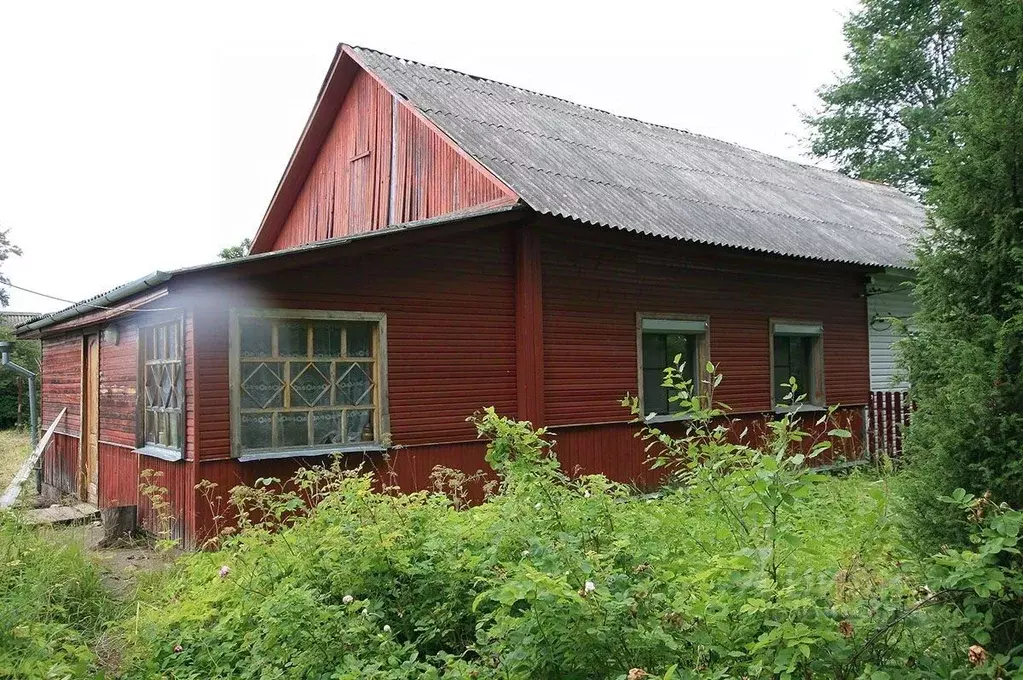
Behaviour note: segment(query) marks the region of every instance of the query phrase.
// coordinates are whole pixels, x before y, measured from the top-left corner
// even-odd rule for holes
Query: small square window
[[[680,403],[671,400],[672,390],[662,385],[666,368],[675,366],[675,357],[680,357],[683,363],[682,376],[691,382],[694,395],[700,392],[700,367],[707,361],[707,321],[702,319],[672,319],[641,316],[639,320],[640,330],[640,340],[639,355],[642,408],[644,414],[671,415],[681,411]]]
[[[789,381],[793,377],[797,384],[796,396],[806,395],[804,403],[819,406],[824,406],[823,376],[822,326],[818,324],[802,324],[777,322],[772,324],[772,364],[773,398],[776,406],[785,406],[791,403],[786,397],[790,392]]]

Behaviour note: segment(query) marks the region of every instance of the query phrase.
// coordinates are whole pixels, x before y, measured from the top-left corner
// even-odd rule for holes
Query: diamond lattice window
[[[377,442],[379,438],[379,325],[376,321],[285,318],[243,315],[238,318],[236,364],[236,444],[241,454],[322,448],[336,448]]]
[[[182,327],[180,320],[140,329],[144,365],[143,372],[143,388],[144,410],[142,428],[142,438],[145,445],[157,446],[180,451],[184,434],[183,421],[184,381],[183,364]]]

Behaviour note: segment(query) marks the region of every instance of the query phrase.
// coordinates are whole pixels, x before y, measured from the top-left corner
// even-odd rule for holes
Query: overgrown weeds
[[[725,409],[713,401],[714,374],[707,389],[695,396],[677,366],[665,375],[685,418],[681,436],[643,427],[655,463],[671,472],[675,484],[650,498],[598,475],[572,479],[560,469],[550,433],[485,409],[471,419],[488,443],[487,460],[497,475],[483,503],[465,505],[476,476],[439,471],[438,490],[405,495],[378,487],[371,476],[334,463],[301,471],[287,483],[268,478],[230,493],[238,529],[221,534],[218,550],[184,556],[174,573],[161,575],[109,628],[105,639],[119,640],[119,676],[131,678],[474,678],[478,679],[667,678],[1008,678],[1020,670],[1020,650],[1013,648],[1020,599],[1019,512],[959,492],[945,500],[972,517],[975,547],[921,560],[901,544],[886,478],[854,473],[842,479],[818,474],[807,463],[827,450],[829,438],[813,441],[794,415],[781,414],[757,447],[726,435]],[[85,655],[91,628],[56,631]],[[87,678],[61,666],[58,675]],[[832,427],[830,439],[849,434]],[[83,656],[82,674],[94,662]],[[82,620],[103,620],[100,612]]]
[[[91,647],[115,612],[114,602],[102,585],[98,571],[87,557],[81,544],[53,540],[47,535],[22,524],[13,513],[0,512],[0,678],[89,678],[98,674],[98,658]]]

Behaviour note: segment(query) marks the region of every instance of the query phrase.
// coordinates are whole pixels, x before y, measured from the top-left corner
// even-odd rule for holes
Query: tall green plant
[[[989,490],[996,500],[1023,507],[1023,4],[1012,0],[961,0],[965,12],[963,35],[957,54],[957,68],[965,84],[953,96],[949,126],[955,147],[935,158],[935,183],[928,200],[934,207],[929,235],[918,253],[919,266],[915,297],[919,310],[913,319],[914,333],[902,344],[917,406],[906,445],[914,474],[909,491],[913,535],[921,537],[928,551],[945,541],[964,542],[968,529],[959,517],[934,499],[937,493],[946,495],[959,486],[978,496]]]

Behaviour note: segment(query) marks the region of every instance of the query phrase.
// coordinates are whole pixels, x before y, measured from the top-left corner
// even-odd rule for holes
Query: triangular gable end
[[[396,224],[437,217],[475,207],[515,203],[519,197],[404,99],[362,65],[347,46],[340,45],[305,128],[250,248],[254,254],[380,229]]]

